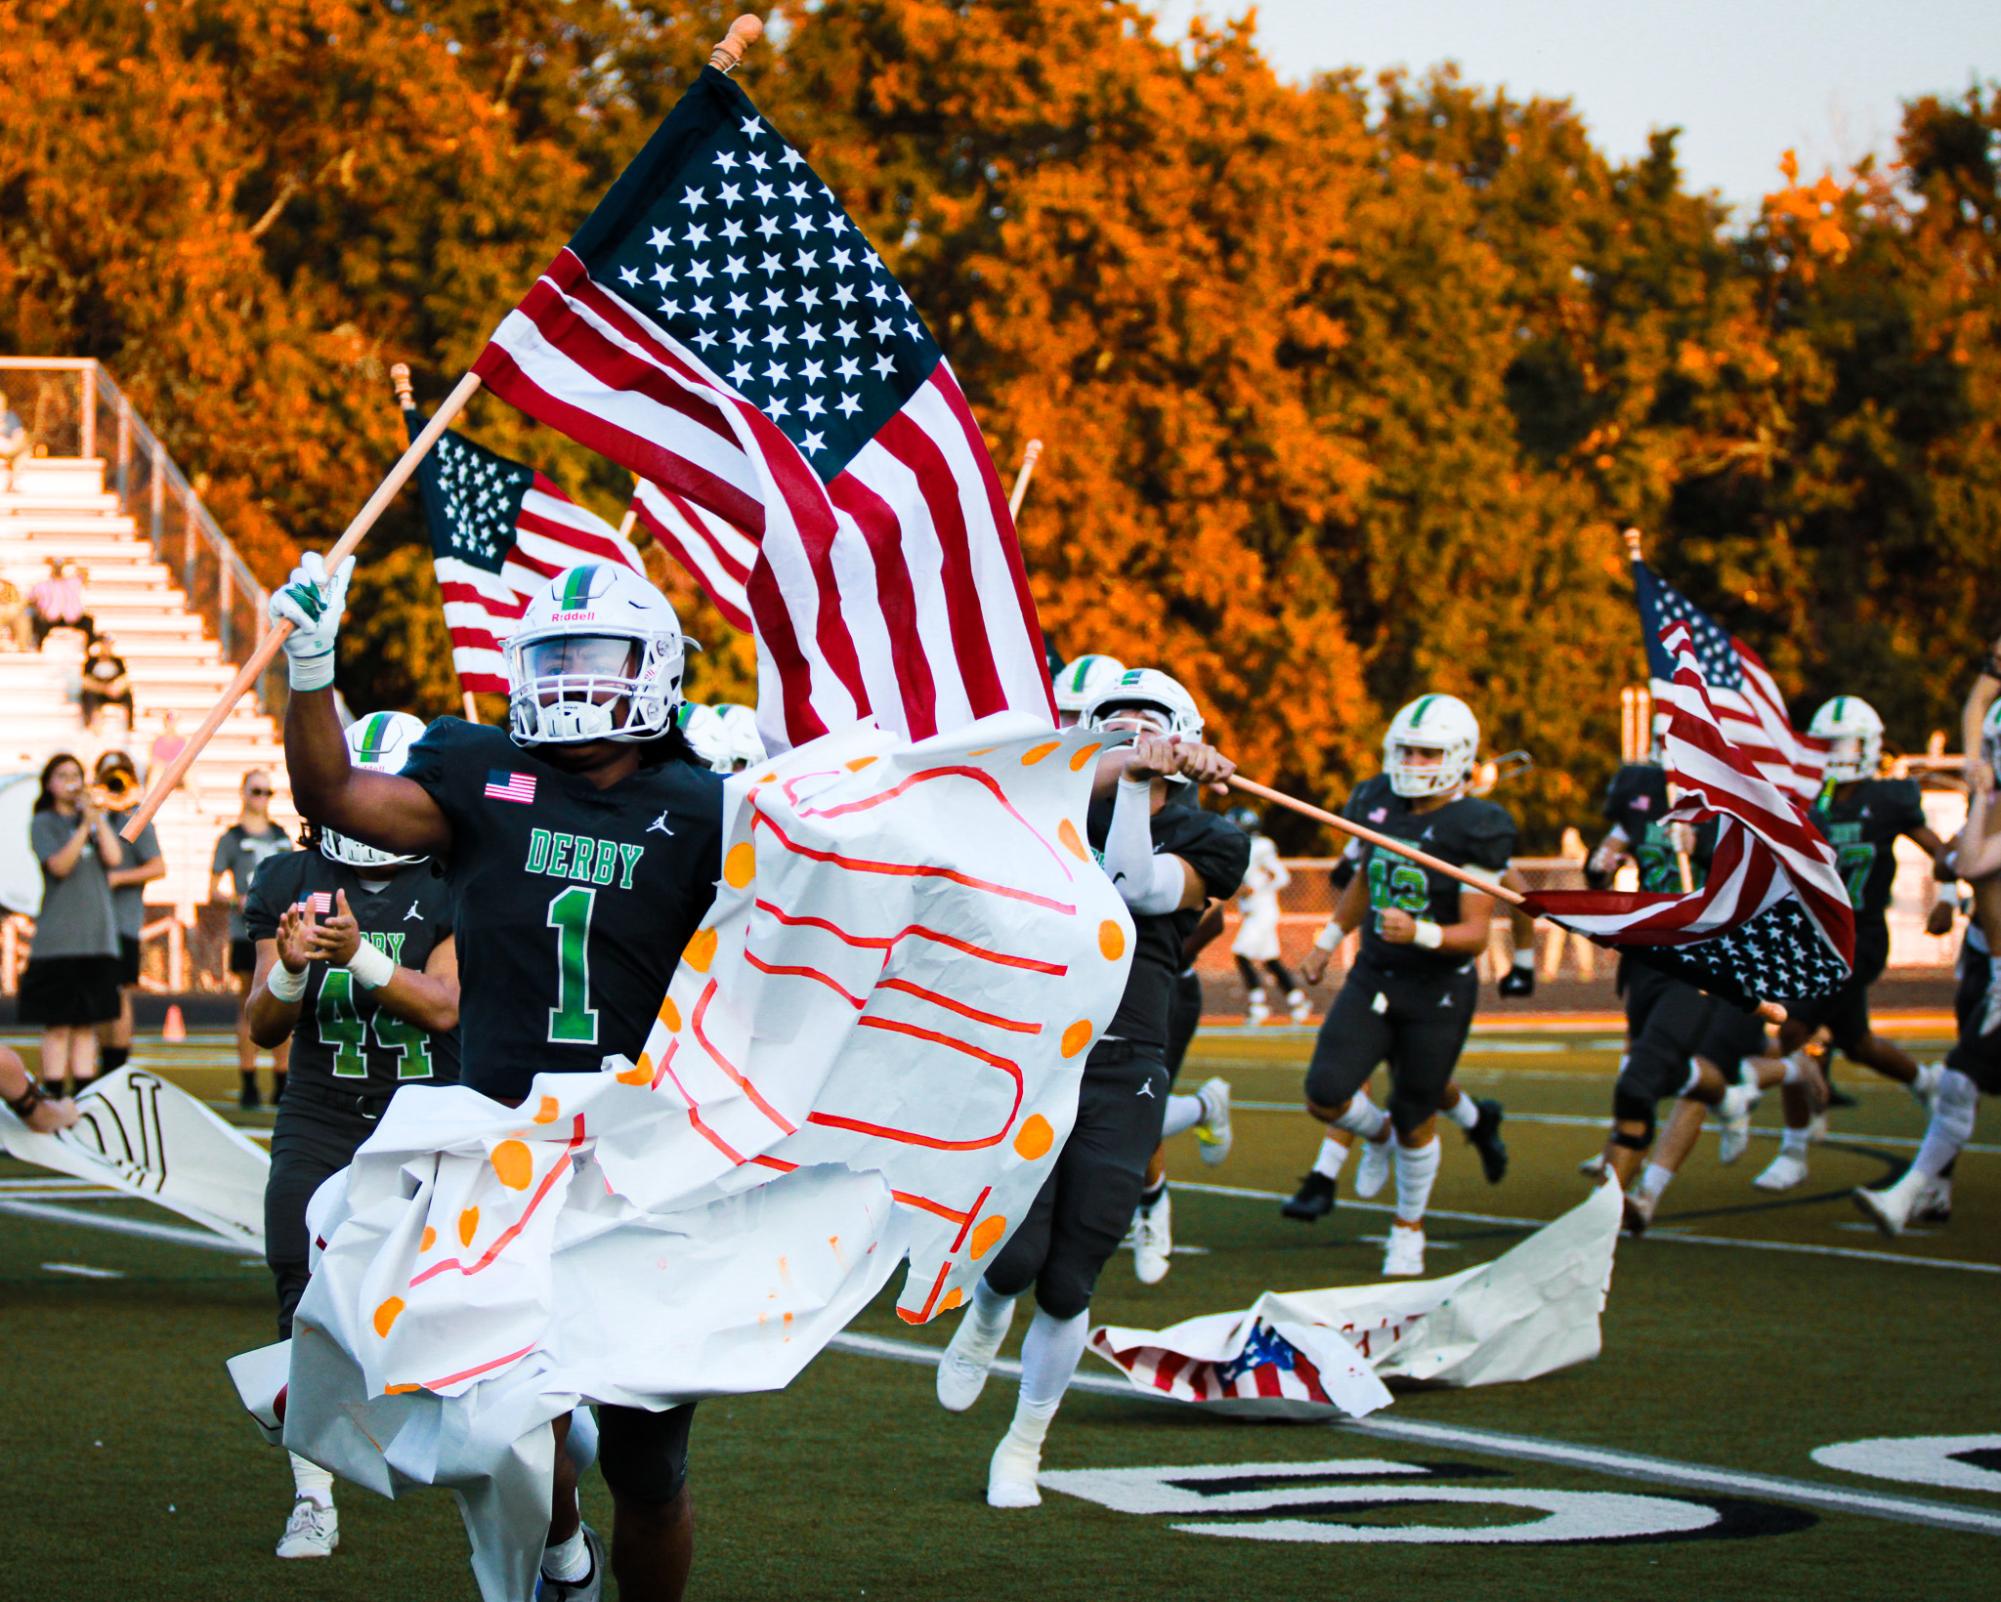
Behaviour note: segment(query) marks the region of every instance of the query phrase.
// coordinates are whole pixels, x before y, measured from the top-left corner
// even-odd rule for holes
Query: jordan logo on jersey
[[[525,866],[525,872],[608,886],[616,877],[620,889],[632,889],[635,870],[647,849],[642,845],[537,828],[532,830]]]
[[[647,827],[646,832],[657,832],[672,837],[674,832],[669,825],[670,812],[664,809]]]
[[[417,901],[414,898],[403,917],[403,921],[421,921],[421,915]]]

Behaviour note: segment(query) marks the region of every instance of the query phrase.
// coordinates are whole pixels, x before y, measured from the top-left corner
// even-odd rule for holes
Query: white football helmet
[[[722,703],[714,708],[721,724],[727,765],[718,771],[733,772],[766,761],[767,751],[757,728],[755,710],[743,704]]]
[[[727,750],[727,738],[717,710],[710,706],[683,700],[676,710],[675,719],[697,760],[715,772],[730,772]]]
[[[352,767],[373,773],[394,774],[401,772],[415,743],[424,735],[426,725],[417,717],[401,712],[373,712],[355,719],[344,732]],[[424,856],[394,855],[322,826],[318,830],[319,850],[330,859],[358,869],[375,869],[402,866],[427,860]]]
[[[1465,784],[1471,773],[1480,743],[1480,727],[1471,709],[1455,696],[1430,693],[1398,710],[1384,739],[1384,767],[1396,795],[1407,798],[1451,793]],[[1409,761],[1406,752],[1437,751],[1437,762],[1422,764]]]
[[[1080,721],[1090,702],[1100,690],[1108,686],[1125,671],[1124,665],[1112,657],[1099,654],[1086,654],[1068,663],[1057,673],[1054,682],[1054,697],[1061,727],[1070,727]]]
[[[509,683],[509,731],[518,745],[574,744],[600,740],[639,742],[657,738],[669,728],[680,694],[686,650],[700,647],[682,634],[672,604],[648,582],[623,565],[601,563],[576,566],[554,577],[529,603],[519,625],[503,646]]]
[[[1101,688],[1086,705],[1081,721],[1092,727],[1100,727],[1121,711],[1136,710],[1157,713],[1162,723],[1161,731],[1183,740],[1201,740],[1205,719],[1188,691],[1173,677],[1156,669],[1136,668],[1123,671],[1115,679]]]
[[[1856,696],[1839,696],[1823,704],[1814,714],[1808,733],[1830,743],[1824,772],[1828,780],[1842,783],[1874,777],[1879,767],[1884,727],[1880,716],[1870,704]]]

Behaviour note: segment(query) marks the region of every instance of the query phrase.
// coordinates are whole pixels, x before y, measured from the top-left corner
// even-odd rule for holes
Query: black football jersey
[[[1506,868],[1518,842],[1515,822],[1505,809],[1489,801],[1462,796],[1424,813],[1414,810],[1411,800],[1396,795],[1386,775],[1378,775],[1357,788],[1342,813],[1348,820],[1409,843],[1453,865],[1478,868],[1498,875]],[[1360,871],[1365,877],[1372,913],[1397,908],[1444,926],[1458,922],[1462,886],[1455,880],[1365,841],[1361,846]],[[1378,967],[1398,972],[1443,973],[1465,966],[1469,957],[1385,941],[1378,931],[1378,919],[1372,916],[1363,926],[1360,955]]]
[[[1201,906],[1158,915],[1134,914],[1135,946],[1126,989],[1106,1034],[1165,1052],[1169,1037],[1168,1021],[1172,988],[1184,965],[1184,944],[1202,918]],[[1184,785],[1170,787],[1167,802],[1150,817],[1154,853],[1179,856],[1198,872],[1210,899],[1226,898],[1236,893],[1249,863],[1250,837],[1225,819],[1196,805]],[[1088,835],[1100,861],[1114,803],[1112,797],[1093,802],[1088,815]]]
[[[722,777],[679,757],[644,767],[606,790],[544,762],[532,747],[517,746],[504,729],[443,717],[430,725],[401,772],[428,792],[451,824],[449,875],[455,897],[464,1083],[500,1100],[522,1098],[537,1071],[596,1071],[607,1054],[638,1057],[686,943],[710,908],[721,869]]]
[[[1654,764],[1631,764],[1620,767],[1609,784],[1602,814],[1624,834],[1636,864],[1640,890],[1647,892],[1679,893],[1683,888],[1674,847],[1662,820],[1672,807],[1665,769]],[[1690,857],[1691,889],[1703,887],[1714,848],[1718,826],[1713,819],[1696,825]]]
[[[375,991],[355,985],[348,970],[316,961],[309,964],[299,1019],[294,1029],[288,1071],[301,1080],[358,1095],[391,1095],[401,1083],[455,1081],[460,1074],[457,1031],[434,1034],[381,1008]],[[344,891],[363,937],[398,965],[421,972],[436,945],[452,933],[453,915],[449,886],[429,862],[400,867],[387,879],[373,880],[313,849],[266,857],[254,871],[243,911],[251,940],[273,939],[284,910],[310,900],[321,919],[337,911],[336,891]]]
[[[1837,853],[1837,870],[1845,882],[1859,925],[1866,920],[1872,927],[1887,930],[1885,916],[1895,872],[1894,840],[1927,826],[1917,782],[1909,779],[1869,779],[1839,786],[1830,794],[1825,791],[1809,813]]]

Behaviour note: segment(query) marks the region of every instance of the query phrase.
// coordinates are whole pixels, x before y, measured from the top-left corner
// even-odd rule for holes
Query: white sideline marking
[[[2001,1513],[1848,1489],[1771,1475],[1737,1471],[1499,1431],[1383,1418],[1329,1421],[1335,1428],[1416,1445],[1453,1447],[1516,1460],[1546,1462],[1618,1477],[1728,1495],[1750,1495],[1889,1520],[2001,1536]],[[858,1355],[936,1367],[944,1349],[869,1335],[845,1333],[833,1337],[831,1348]],[[1171,1398],[1152,1395],[1110,1375],[1080,1374],[1071,1381],[1072,1387],[1144,1402],[1171,1403]],[[1019,1362],[1001,1358],[993,1364],[993,1371],[1018,1378]]]
[[[1886,1251],[1747,1238],[1721,1237],[1685,1233],[1670,1222],[1648,1230],[1645,1240],[1717,1246],[1903,1265],[2001,1275],[2001,1264],[1918,1257]],[[1283,1201],[1289,1198],[1280,1192],[1176,1180],[1171,1183],[1174,1190],[1262,1201]],[[1550,1221],[1434,1208],[1428,1208],[1426,1216],[1464,1222],[1498,1225],[1534,1230]],[[1393,1205],[1346,1199],[1340,1199],[1339,1208],[1392,1213]]]
[[[8,1198],[0,1200],[0,1212],[46,1221],[79,1225],[108,1232],[241,1255],[244,1243],[228,1241],[206,1230],[114,1216],[94,1215],[51,1203]]]
[[[68,1262],[47,1262],[40,1265],[44,1271],[98,1280],[114,1280],[126,1277],[124,1272]]]

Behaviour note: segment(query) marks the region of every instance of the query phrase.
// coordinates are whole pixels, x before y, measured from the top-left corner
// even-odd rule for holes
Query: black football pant
[[[349,1164],[355,1151],[376,1127],[374,1121],[355,1114],[311,1105],[287,1095],[279,1106],[271,1148],[271,1162],[265,1197],[266,1258],[277,1285],[279,1338],[290,1339],[294,1312],[309,1279],[306,1207],[320,1183]]]
[[[1478,976],[1472,965],[1438,975],[1394,975],[1365,962],[1357,962],[1322,1022],[1306,1077],[1306,1097],[1318,1107],[1339,1107],[1361,1090],[1378,1065],[1387,1062],[1393,1083],[1387,1109],[1399,1134],[1409,1134],[1434,1115],[1468,1037],[1478,992]]]

